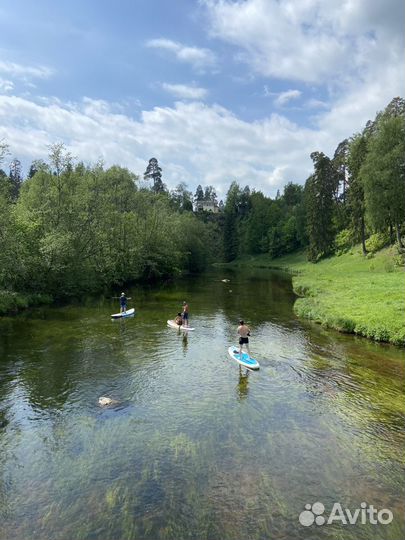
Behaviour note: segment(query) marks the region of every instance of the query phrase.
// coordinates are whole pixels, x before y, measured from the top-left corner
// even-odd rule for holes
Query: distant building
[[[204,211],[209,212],[216,213],[220,212],[218,204],[216,201],[207,200],[207,201],[203,200],[201,201],[197,201],[196,204],[195,209],[197,212],[200,211]]]

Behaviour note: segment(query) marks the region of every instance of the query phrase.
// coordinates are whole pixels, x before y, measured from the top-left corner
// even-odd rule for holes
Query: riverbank
[[[370,258],[364,257],[357,247],[350,252],[323,260],[315,264],[308,262],[304,252],[296,253],[272,260],[268,255],[262,255],[232,262],[231,266],[245,266],[287,270],[293,274],[293,290],[300,297],[295,301],[294,310],[297,315],[312,320],[325,326],[343,332],[357,334],[377,341],[388,342],[401,346],[405,346],[405,304],[404,300],[405,280],[405,269],[394,266],[395,248],[387,248],[380,251]]]
[[[19,293],[6,290],[0,290],[0,315],[14,314],[20,311],[20,310],[44,304],[52,304],[53,298],[49,295],[43,294],[23,293]]]

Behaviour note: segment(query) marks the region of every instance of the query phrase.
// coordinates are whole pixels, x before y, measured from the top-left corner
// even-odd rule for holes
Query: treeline
[[[369,121],[363,131],[341,142],[331,158],[320,152],[312,152],[311,157],[314,164],[314,171],[302,186],[291,182],[286,185],[282,194],[278,193],[274,200],[259,192],[250,190],[249,185],[242,189],[236,181],[232,183],[228,192],[224,212],[224,251],[226,262],[247,254],[260,254],[267,253],[275,257],[306,247],[309,261],[315,262],[323,257],[350,249],[354,244],[361,243],[364,255],[369,251],[375,251],[390,243],[396,243],[401,254],[403,247],[402,232],[405,220],[405,99],[395,97],[383,112],[378,113],[374,121]]]
[[[101,163],[89,166],[75,161],[62,144],[51,145],[48,163],[37,159],[32,163],[27,178],[23,181],[20,161],[12,159],[8,174],[0,169],[0,290],[45,293],[58,297],[77,295],[124,283],[155,280],[185,272],[200,272],[213,261],[231,261],[240,256],[266,253],[275,257],[303,248],[307,249],[309,260],[315,262],[324,256],[343,251],[361,241],[365,255],[395,241],[401,252],[403,248],[402,234],[405,218],[405,139],[404,135],[405,101],[396,97],[364,130],[341,142],[331,158],[320,152],[311,153],[315,169],[303,186],[289,182],[274,200],[257,191],[231,183],[224,205],[218,204],[214,186],[198,187],[194,196],[183,182],[169,192],[162,180],[162,171],[156,158],[150,158],[143,179],[153,182],[150,188],[140,187],[139,177],[117,165],[106,169]],[[0,165],[8,155],[8,145],[0,142]],[[210,201],[219,213],[200,211],[204,202]]]
[[[105,169],[102,164],[89,166],[75,162],[61,143],[51,146],[49,162],[34,161],[27,178],[23,182],[18,165],[10,170],[10,175],[0,172],[0,290],[47,293],[54,297],[66,297],[99,290],[104,287],[141,280],[153,280],[175,275],[182,271],[201,272],[212,261],[222,257],[222,236],[216,223],[205,223],[194,216],[189,201],[190,195],[182,184],[170,193],[165,190],[159,193],[152,189],[138,188],[138,177],[123,167],[115,166]],[[4,143],[1,148],[3,159],[9,149]]]

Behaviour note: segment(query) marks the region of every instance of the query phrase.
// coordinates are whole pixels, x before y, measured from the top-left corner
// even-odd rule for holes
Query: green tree
[[[192,211],[193,209],[192,196],[192,192],[188,191],[186,182],[182,182],[177,185],[175,189],[171,191],[170,196],[173,203],[175,209],[182,211]]]
[[[224,257],[227,262],[234,260],[238,254],[239,241],[238,230],[238,216],[240,208],[242,194],[239,185],[234,180],[231,184],[227,194],[224,212]]]
[[[335,198],[338,187],[338,177],[335,169],[330,159],[326,155],[321,152],[315,152],[310,155],[314,163],[314,173],[308,179],[305,187],[307,226],[309,245],[308,256],[309,260],[315,262],[321,257],[329,254],[332,250],[335,231],[333,221],[335,206]]]
[[[153,184],[152,189],[156,194],[161,193],[165,191],[165,187],[162,180],[162,170],[158,163],[158,160],[153,157],[149,161],[146,170],[144,174],[144,180],[153,180]]]
[[[217,195],[215,189],[212,185],[208,186],[207,186],[204,191],[204,201],[208,201],[217,202]]]
[[[283,199],[287,207],[294,207],[298,205],[302,201],[303,195],[303,188],[301,185],[295,184],[292,182],[288,182],[284,188],[283,195]]]
[[[355,234],[355,239],[359,238],[361,241],[363,254],[366,255],[367,251],[365,242],[366,238],[365,229],[365,207],[363,183],[360,175],[360,171],[367,154],[367,140],[365,134],[356,134],[351,140],[349,145],[348,168],[350,175],[350,183],[348,191],[348,199],[349,213],[353,230]]]
[[[15,157],[10,164],[10,169],[9,178],[11,186],[11,196],[14,201],[18,198],[23,180],[21,162]]]
[[[376,230],[383,230],[390,224],[395,226],[398,245],[402,248],[401,227],[404,220],[405,210],[404,190],[405,186],[405,167],[404,163],[405,147],[405,137],[404,118],[399,115],[381,119],[374,134],[369,140],[368,151],[365,161],[360,170],[360,177],[364,187],[366,214],[371,225]]]
[[[198,185],[194,196],[194,202],[200,202],[204,200],[204,191],[201,185]]]

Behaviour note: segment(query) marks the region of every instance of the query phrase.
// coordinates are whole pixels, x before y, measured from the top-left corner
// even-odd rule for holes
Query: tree
[[[210,186],[206,187],[204,193],[204,201],[210,201],[215,202],[217,201],[217,197],[215,189],[211,184]]]
[[[36,160],[33,160],[30,166],[30,167],[27,178],[29,179],[33,177],[38,171],[43,170],[47,170],[50,168],[49,167],[44,160],[40,159]]]
[[[246,202],[247,192],[246,187],[242,193],[241,198],[243,202],[242,211],[242,216],[247,216],[243,222],[245,234],[243,236],[246,241],[246,252],[255,254],[268,252],[268,232],[269,228],[272,224],[271,208],[273,201],[263,195],[260,191],[252,193],[249,198],[248,202]],[[245,205],[248,205],[247,210]]]
[[[187,184],[184,182],[179,183],[174,190],[172,190],[170,195],[173,202],[175,206],[175,208],[181,211],[193,211],[192,196],[192,192],[187,190]]]
[[[347,179],[348,175],[347,167],[347,163],[349,147],[348,139],[344,139],[338,146],[335,151],[334,156],[332,161],[337,171],[339,186],[341,186],[341,196],[344,204],[346,200]]]
[[[251,192],[250,188],[247,184],[241,193],[240,198],[238,212],[241,216],[246,216],[249,212],[251,208]]]
[[[194,196],[194,201],[195,203],[200,202],[204,200],[204,193],[203,189],[201,185],[198,185]]]
[[[293,182],[289,182],[284,186],[283,197],[284,201],[287,207],[294,207],[300,203],[302,199],[303,193],[303,188],[301,185],[295,184]]]
[[[405,207],[404,193],[405,189],[405,165],[404,161],[405,149],[405,136],[404,119],[400,116],[391,116],[380,121],[374,134],[370,139],[368,146],[368,151],[365,161],[360,170],[360,177],[364,187],[364,193],[367,218],[374,229],[382,231],[389,225],[395,226],[398,245],[402,248],[401,225],[404,221]]]
[[[360,176],[360,171],[367,154],[367,140],[365,134],[356,134],[351,140],[349,144],[348,164],[348,168],[350,175],[350,184],[348,190],[348,198],[347,196],[350,217],[355,236],[359,236],[361,240],[363,256],[367,254],[365,239],[365,209],[364,192],[362,180]]]
[[[21,167],[21,162],[15,157],[10,164],[10,171],[9,176],[11,187],[11,197],[14,202],[18,198],[21,187],[23,181]]]
[[[224,221],[224,254],[226,262],[230,262],[237,257],[239,243],[238,238],[238,213],[240,208],[241,192],[239,185],[234,180],[231,185],[228,191],[224,211],[225,218]]]
[[[334,233],[333,218],[335,206],[335,196],[338,185],[338,177],[335,169],[330,159],[326,155],[321,152],[315,152],[310,155],[314,165],[315,171],[307,180],[305,188],[306,204],[307,226],[309,241],[308,259],[315,262],[321,257],[330,253],[332,249],[334,237]]]
[[[71,171],[72,167],[73,157],[70,152],[67,151],[64,143],[56,143],[49,145],[49,158],[52,172],[55,176],[59,177],[63,172],[67,172]]]
[[[144,174],[144,180],[153,180],[153,184],[152,189],[156,194],[161,193],[165,191],[165,187],[162,181],[162,170],[158,163],[158,160],[153,157],[149,161],[146,170]]]

